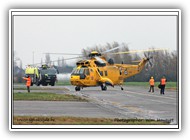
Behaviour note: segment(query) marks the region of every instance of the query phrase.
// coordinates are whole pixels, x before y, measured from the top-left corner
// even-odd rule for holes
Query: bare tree
[[[45,58],[45,62],[47,65],[51,65],[51,63],[50,54],[48,53],[46,53]]]
[[[64,58],[65,57],[62,57],[61,64],[62,67],[65,67],[65,63],[66,65]]]
[[[59,56],[57,62],[57,63],[59,67],[61,67],[60,60]]]

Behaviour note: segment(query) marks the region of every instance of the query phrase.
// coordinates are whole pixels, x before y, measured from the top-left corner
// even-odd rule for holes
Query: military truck
[[[43,65],[41,66],[43,67],[39,68],[40,76],[40,84],[44,85],[42,86],[47,86],[48,84],[52,86],[54,86],[57,79],[57,75],[58,71],[53,67],[48,67],[47,65]]]
[[[40,85],[45,86],[49,85],[54,86],[57,79],[57,76],[58,70],[53,67],[49,67],[46,65],[42,65],[42,66],[38,68],[34,67],[30,67],[30,66],[26,68],[25,73],[25,74],[30,76],[32,81],[31,84],[32,87],[33,85],[34,84],[38,86]]]

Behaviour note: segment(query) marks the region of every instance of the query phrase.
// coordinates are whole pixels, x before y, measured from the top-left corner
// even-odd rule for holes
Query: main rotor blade
[[[105,51],[103,52],[102,53],[102,54],[107,53],[111,51],[113,51],[120,48],[122,46],[119,46]]]
[[[82,58],[85,58],[83,56],[79,56],[79,57],[65,58],[64,61],[75,59]],[[59,60],[51,60],[50,63],[54,62],[63,61],[61,59]],[[33,66],[34,65],[38,65],[42,63],[36,63],[34,64],[27,64]],[[45,61],[44,63],[46,63]],[[27,65],[26,64],[26,66],[27,66]]]
[[[67,58],[63,60],[69,60],[73,59],[84,58],[84,56],[79,56],[79,57]]]
[[[83,58],[83,56],[79,57],[75,57],[62,59],[65,61],[74,59]],[[51,60],[53,61],[49,61],[52,62],[56,62],[59,60]],[[62,61],[61,58],[59,61]]]
[[[66,53],[44,53],[42,54],[47,54],[60,55],[81,55],[83,54],[78,54]]]
[[[147,50],[139,50],[129,51],[123,52],[111,53],[108,54],[128,54],[133,53],[146,52],[160,51],[169,50],[167,49],[149,49]]]

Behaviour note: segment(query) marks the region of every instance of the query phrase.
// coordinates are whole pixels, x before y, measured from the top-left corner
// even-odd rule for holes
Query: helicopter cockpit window
[[[77,69],[75,67],[71,73],[72,74],[74,74]]]
[[[79,70],[78,68],[75,72],[75,74],[79,74]]]
[[[88,68],[82,68],[78,69],[74,69],[72,73],[72,75],[81,75],[85,74],[86,75],[90,75],[90,72]]]
[[[84,68],[82,68],[79,70],[79,74],[84,74]]]
[[[72,73],[72,75],[76,75],[79,74],[79,69],[74,69]]]

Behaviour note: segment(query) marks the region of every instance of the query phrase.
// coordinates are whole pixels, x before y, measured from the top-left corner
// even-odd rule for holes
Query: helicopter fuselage
[[[137,74],[141,71],[148,60],[144,58],[144,59],[141,60],[139,64],[135,65],[127,64],[110,64],[103,58],[99,57],[97,58],[92,58],[88,60],[84,60],[77,62],[77,66],[72,72],[70,80],[71,84],[76,86],[76,91],[77,91],[81,90],[79,89],[85,87],[97,86],[101,86],[102,88],[102,90],[107,90],[106,85],[110,85],[110,86],[114,87],[114,85],[122,85],[125,78],[127,78]]]
[[[96,67],[82,67],[80,66],[76,68],[71,75],[71,79],[70,80],[72,85],[80,86],[83,87],[94,86],[98,86],[104,83],[108,85],[114,86],[112,85],[122,84],[123,80],[121,77],[119,69],[115,66]]]

